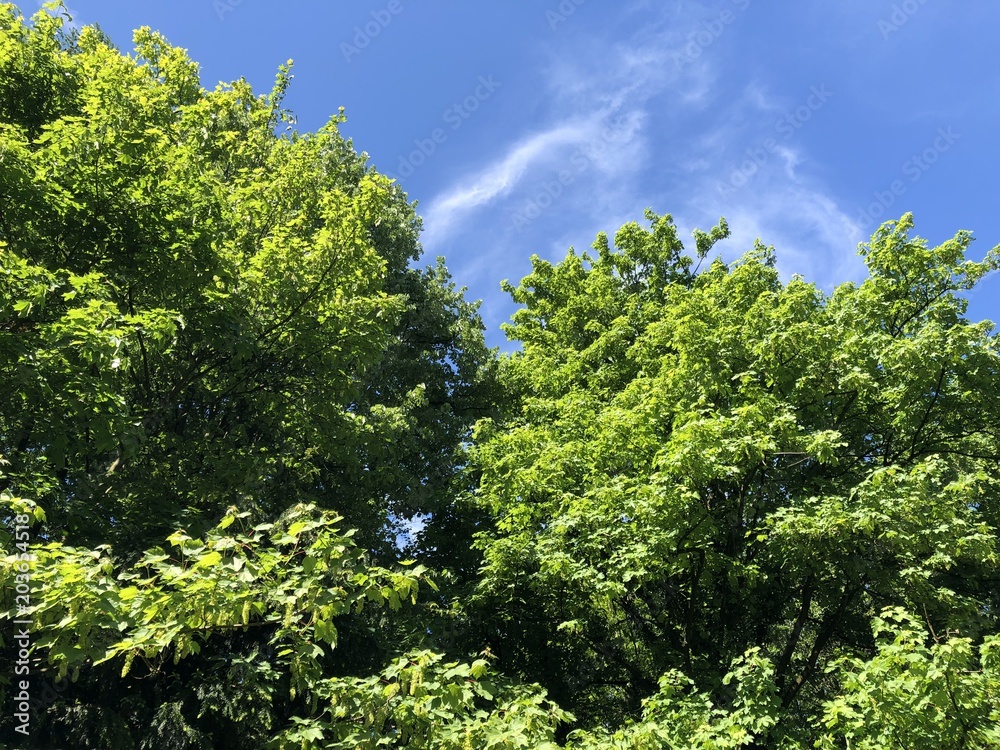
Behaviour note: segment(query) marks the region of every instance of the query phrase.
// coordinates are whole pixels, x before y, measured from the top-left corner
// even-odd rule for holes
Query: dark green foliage
[[[283,66],[271,94],[257,97],[243,80],[210,92],[201,89],[196,64],[148,28],[135,33],[135,57],[123,56],[95,27],[64,35],[61,16],[42,12],[28,22],[9,4],[0,10],[0,364],[5,388],[0,393],[0,486],[5,498],[28,497],[46,510],[38,539],[95,549],[107,544],[109,564],[127,566],[179,527],[202,536],[234,505],[257,522],[271,521],[299,501],[338,511],[372,561],[398,561],[397,534],[412,516],[447,519],[471,423],[492,411],[495,366],[474,305],[466,302],[441,263],[419,270],[418,220],[400,188],[376,173],[338,132],[339,115],[317,133],[297,134],[280,102],[291,77]],[[251,748],[278,732],[294,708],[280,686],[230,676],[233,659],[267,665],[267,633],[217,636],[195,660],[164,665],[143,679],[121,678],[121,665],[88,665],[48,710],[48,737],[77,736],[78,747],[128,747],[159,726],[156,742],[222,743]],[[348,647],[326,656],[326,673],[359,673],[382,667],[397,649],[376,636],[384,617],[366,614],[339,617]],[[254,724],[255,732],[233,733],[233,722]]]

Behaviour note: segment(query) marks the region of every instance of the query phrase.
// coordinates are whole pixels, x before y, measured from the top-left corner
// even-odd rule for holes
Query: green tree
[[[667,690],[675,702],[653,713],[669,717],[695,699],[705,716],[718,710],[740,726],[737,743],[770,746],[815,738],[818,718],[847,678],[826,669],[838,658],[874,658],[873,618],[886,606],[917,613],[934,632],[960,632],[977,643],[997,631],[998,344],[990,323],[967,322],[962,294],[1000,264],[1000,248],[981,262],[967,260],[968,232],[934,248],[909,235],[912,217],[884,225],[862,250],[870,275],[862,284],[842,284],[829,296],[800,278],[780,282],[772,249],[759,245],[735,263],[712,262],[700,273],[684,252],[669,217],[647,213],[651,229],[629,224],[616,233],[614,250],[603,234],[594,245],[596,256],[572,252],[558,265],[534,258],[532,273],[510,292],[521,305],[506,332],[524,348],[503,360],[500,373],[513,403],[500,420],[485,420],[477,427],[475,463],[483,478],[475,501],[494,521],[477,539],[485,563],[469,615],[505,670],[540,684],[585,727],[617,725],[641,717],[644,699]],[[753,663],[767,665],[766,690],[757,671],[749,709],[733,677]],[[728,231],[724,221],[710,233],[696,233],[698,263]]]
[[[134,56],[121,54],[95,26],[68,33],[57,5],[26,21],[11,4],[0,6],[0,464],[1,620],[31,616],[33,678],[60,686],[31,719],[36,744],[88,748],[634,748],[999,748],[998,593],[1000,354],[992,323],[967,321],[964,294],[1000,265],[1000,247],[971,262],[967,231],[935,248],[912,236],[912,216],[884,224],[862,249],[869,278],[825,293],[801,278],[779,279],[773,250],[759,243],[736,262],[706,261],[729,227],[695,232],[695,257],[687,256],[670,217],[652,214],[556,264],[533,258],[533,273],[508,290],[520,307],[506,331],[522,350],[498,360],[483,344],[481,322],[442,264],[416,269],[420,223],[404,194],[338,133],[342,114],[315,133],[300,134],[281,103],[291,75],[284,65],[270,94],[255,95],[245,80],[205,92],[194,63],[150,29],[136,31]],[[11,643],[4,641],[0,701],[10,704]],[[29,602],[14,595],[30,573],[35,583]],[[415,519],[425,527],[410,539],[400,532]]]
[[[452,282],[442,262],[418,269],[420,223],[401,188],[376,172],[339,132],[341,113],[315,133],[299,133],[281,101],[292,76],[282,65],[271,93],[257,96],[243,79],[206,92],[188,55],[146,27],[135,32],[133,55],[122,54],[96,26],[66,33],[64,11],[54,5],[26,20],[11,3],[0,7],[0,303],[0,492],[36,502],[47,516],[34,538],[104,560],[115,574],[126,572],[178,528],[201,540],[233,506],[253,524],[268,523],[302,502],[338,513],[371,567],[400,561],[399,533],[414,516],[425,520],[428,540],[436,534],[468,549],[469,533],[450,508],[472,422],[492,413],[495,355],[485,347],[479,314]],[[83,661],[74,680],[38,719],[55,743],[97,747],[195,743],[249,747],[294,714],[293,698],[279,691],[262,703],[250,679],[231,680],[219,663],[277,667],[267,627],[236,629],[208,620],[201,625],[213,634],[210,652],[187,653],[177,634],[152,643],[159,652],[186,655],[177,663],[152,659],[149,672],[121,674],[121,663]],[[409,614],[346,609],[337,618],[340,648],[316,657],[325,676],[381,670],[407,644],[419,648],[428,632],[406,624]],[[81,638],[106,626],[66,618],[67,638]],[[63,657],[54,643],[43,641],[36,655],[55,669]],[[74,589],[44,578],[53,602],[74,600]],[[408,556],[439,555],[431,543],[413,543]],[[222,695],[230,712],[221,718],[205,708]],[[247,722],[260,724],[255,735],[232,731]],[[118,605],[90,592],[109,611]],[[170,718],[156,711],[174,704]]]
[[[0,143],[4,192],[0,232],[2,353],[6,388],[0,408],[0,454],[8,459],[6,487],[46,501],[49,533],[74,542],[140,549],[177,527],[216,518],[233,502],[269,518],[296,498],[338,507],[369,548],[391,555],[399,521],[447,505],[457,450],[473,420],[489,413],[492,355],[486,350],[475,306],[464,301],[442,265],[417,270],[419,221],[399,188],[373,170],[338,133],[339,115],[317,133],[299,134],[280,102],[291,77],[284,65],[270,94],[256,97],[245,80],[207,92],[200,87],[195,63],[148,28],[135,32],[135,57],[120,54],[95,27],[68,38],[61,33],[61,16],[40,12],[29,24],[8,4],[0,16]]]
[[[14,610],[32,619],[33,648],[47,664],[33,673],[76,683],[86,671],[101,680],[84,680],[102,693],[96,700],[72,688],[61,698],[65,703],[30,722],[32,746],[96,748],[330,748],[421,747],[437,749],[551,747],[557,723],[571,718],[548,700],[540,687],[508,684],[481,658],[468,663],[450,662],[425,648],[405,653],[371,675],[336,674],[329,659],[339,651],[345,623],[364,611],[397,610],[416,603],[421,584],[429,584],[423,566],[377,567],[340,527],[341,517],[298,504],[272,523],[250,525],[248,512],[230,508],[217,526],[198,538],[179,531],[128,566],[115,561],[107,544],[88,550],[53,542],[33,547],[37,561],[28,566],[27,543],[0,529],[0,545],[11,563],[0,569],[0,586],[13,591],[24,567],[34,571],[33,600]],[[25,528],[46,515],[33,501],[1,495],[2,511]]]

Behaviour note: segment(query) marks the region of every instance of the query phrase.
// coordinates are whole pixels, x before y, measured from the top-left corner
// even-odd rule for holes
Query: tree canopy
[[[243,79],[208,92],[187,53],[148,28],[136,31],[132,53],[123,53],[95,26],[72,31],[56,7],[26,19],[10,4],[0,6],[0,527],[2,610],[0,693],[0,746],[104,748],[866,748],[1000,748],[1000,388],[1000,344],[990,322],[969,321],[964,295],[1000,265],[1000,246],[972,261],[968,231],[934,248],[914,234],[911,215],[886,223],[861,247],[868,278],[827,291],[800,277],[781,279],[774,249],[761,243],[727,264],[715,249],[730,236],[726,222],[696,234],[688,256],[670,215],[652,213],[556,263],[533,257],[530,276],[504,286],[519,308],[505,329],[518,351],[502,355],[485,347],[480,318],[442,262],[421,269],[415,204],[341,135],[342,112],[315,133],[300,133],[282,102],[292,71],[283,65],[269,94],[257,95]],[[23,644],[15,621],[30,622],[29,677],[14,670]],[[22,678],[30,680],[30,709],[17,717]]]
[[[880,633],[899,622],[898,638],[911,638],[913,622],[895,616],[879,621],[883,610],[917,613],[928,634],[958,634],[992,650],[997,627],[997,342],[990,323],[968,323],[961,294],[1000,263],[997,249],[980,263],[963,259],[972,237],[964,232],[936,249],[909,235],[911,217],[883,226],[863,249],[870,276],[862,284],[842,284],[829,296],[800,278],[780,282],[772,249],[759,245],[732,265],[717,260],[694,273],[668,218],[649,214],[651,232],[631,223],[617,232],[613,251],[606,236],[597,237],[596,256],[574,254],[557,265],[535,258],[533,273],[510,291],[523,306],[506,331],[524,346],[501,369],[513,403],[500,420],[479,423],[475,458],[483,474],[477,501],[494,522],[476,538],[485,559],[475,593],[483,635],[510,670],[546,685],[555,699],[588,725],[615,726],[645,712],[695,712],[693,728],[723,710],[718,731],[792,747],[809,746],[824,710],[836,730],[855,696],[844,695],[849,660],[877,654]],[[696,238],[701,258],[727,231],[724,224]]]

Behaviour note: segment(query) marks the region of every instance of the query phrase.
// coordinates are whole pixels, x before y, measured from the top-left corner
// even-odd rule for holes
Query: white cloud
[[[440,240],[457,225],[460,220],[474,209],[488,204],[496,198],[508,194],[531,166],[551,155],[552,150],[568,144],[578,143],[585,138],[588,130],[585,126],[562,123],[542,132],[531,134],[507,149],[506,153],[493,162],[431,200],[424,214],[425,235],[424,242],[429,243]]]
[[[775,247],[779,269],[785,278],[796,272],[826,287],[843,280],[860,277],[863,267],[856,255],[857,246],[865,237],[847,213],[841,209],[820,180],[812,176],[797,174],[793,167],[802,160],[795,149],[785,148],[764,164],[738,189],[716,176],[703,173],[685,188],[689,196],[680,212],[685,226],[705,228],[715,223],[720,215],[725,215],[732,231],[732,238],[719,249],[730,260],[749,250],[756,238]]]
[[[780,273],[786,278],[796,272],[824,286],[863,274],[855,249],[863,235],[824,183],[821,165],[808,150],[807,120],[786,132],[777,131],[778,118],[808,100],[810,89],[790,93],[777,88],[778,82],[753,79],[733,88],[734,60],[727,58],[728,34],[736,34],[740,16],[695,57],[678,59],[707,19],[717,18],[719,7],[672,4],[659,19],[647,23],[622,44],[598,36],[576,39],[566,47],[553,50],[551,62],[540,72],[539,101],[528,104],[549,113],[547,127],[516,137],[432,197],[425,207],[425,245],[438,252],[454,238],[468,243],[460,250],[457,277],[482,279],[474,294],[486,298],[483,313],[488,325],[507,317],[511,304],[497,289],[500,279],[517,280],[530,269],[526,257],[534,252],[554,261],[562,258],[568,247],[587,248],[599,231],[614,232],[620,224],[641,219],[644,207],[672,213],[688,238],[693,227],[708,229],[724,214],[734,236],[718,248],[729,260],[748,251],[757,237],[776,248]],[[741,186],[720,192],[732,175],[770,138],[775,144]],[[543,191],[563,169],[586,162],[554,196]],[[516,227],[511,218],[526,214],[525,207],[540,206],[543,197],[546,205],[532,213],[527,227]],[[601,137],[610,122],[619,124],[616,138]],[[640,3],[631,12],[653,13]],[[808,120],[818,120],[824,114],[817,108]]]
[[[600,55],[563,54],[568,50],[553,51],[551,61],[541,73],[543,91],[552,116],[546,129],[522,135],[486,164],[476,166],[429,200],[424,211],[424,245],[433,246],[446,242],[476,210],[495,209],[505,200],[522,204],[538,194],[539,185],[550,181],[561,172],[573,172],[574,184],[567,194],[583,191],[593,202],[605,208],[630,192],[628,186],[648,161],[646,125],[649,114],[649,103],[682,74],[671,59],[679,39],[676,32],[646,26],[628,43],[613,45]],[[684,72],[687,79],[695,82],[694,99],[705,99],[704,63],[695,62]],[[591,49],[599,42],[577,42],[580,49]]]

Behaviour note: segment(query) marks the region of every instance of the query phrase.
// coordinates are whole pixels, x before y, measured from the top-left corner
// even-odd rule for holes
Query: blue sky
[[[864,276],[855,250],[880,222],[913,210],[919,234],[938,244],[962,228],[974,231],[976,259],[1000,241],[1000,75],[995,44],[1000,8],[996,0],[852,0],[782,3],[749,0],[601,2],[597,0],[508,0],[489,3],[452,0],[361,0],[320,2],[245,0],[77,0],[68,4],[79,23],[98,22],[121,47],[130,48],[132,28],[151,25],[200,63],[205,87],[244,76],[261,92],[269,89],[279,64],[293,58],[295,78],[287,101],[303,131],[316,129],[343,105],[349,119],[343,129],[380,170],[399,179],[425,221],[423,243],[427,259],[444,254],[457,282],[482,301],[489,343],[509,348],[499,328],[515,308],[499,287],[501,279],[518,280],[529,271],[531,253],[556,261],[571,247],[588,249],[596,234],[642,218],[644,207],[672,214],[685,236],[726,216],[734,236],[716,248],[727,259],[738,257],[758,238],[775,246],[783,275],[800,274],[826,288]],[[993,276],[971,296],[970,316],[1000,321],[1000,282]]]

